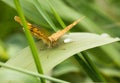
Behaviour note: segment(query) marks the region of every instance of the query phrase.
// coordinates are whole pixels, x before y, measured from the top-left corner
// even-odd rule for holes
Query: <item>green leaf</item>
[[[53,48],[49,48],[44,45],[41,41],[36,44],[38,48],[38,50],[40,54],[41,63],[43,67],[44,73],[47,73],[57,65],[63,61],[67,59],[73,55],[82,51],[93,48],[99,46],[100,46],[114,42],[119,41],[120,39],[118,38],[112,38],[108,36],[99,35],[91,33],[71,33],[68,35],[66,35],[61,38],[58,43],[59,45]],[[29,70],[36,71],[35,65],[33,61],[33,60],[29,47],[26,47],[26,48],[19,52],[16,56],[16,57],[11,58],[7,63],[8,64],[13,65],[18,67],[27,68]],[[71,41],[67,43],[63,43],[63,41],[67,38],[71,39]]]

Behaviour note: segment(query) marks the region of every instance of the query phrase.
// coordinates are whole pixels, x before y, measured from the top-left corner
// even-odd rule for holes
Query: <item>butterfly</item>
[[[42,39],[43,42],[49,46],[47,47],[53,47],[57,45],[57,41],[68,31],[81,21],[84,17],[81,18],[75,21],[66,27],[62,30],[56,31],[58,32],[51,34],[53,35],[47,36],[43,33],[43,32],[39,30],[39,28],[28,22],[27,23],[28,28],[30,31],[36,38],[41,39]],[[22,23],[20,17],[16,16],[14,17],[15,21],[16,21],[22,25]]]

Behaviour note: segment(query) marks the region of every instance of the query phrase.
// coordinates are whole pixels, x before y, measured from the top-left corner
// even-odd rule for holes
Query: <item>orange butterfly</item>
[[[82,17],[82,18],[75,21],[71,24],[66,27],[62,30],[60,30],[48,37],[41,31],[35,26],[34,27],[31,23],[27,22],[27,25],[31,33],[39,39],[43,39],[41,40],[49,46],[49,47],[53,47],[57,45],[57,43],[58,39],[62,36],[73,27],[81,21],[84,17]],[[14,17],[15,21],[16,21],[22,25],[22,23],[19,17],[17,16]]]

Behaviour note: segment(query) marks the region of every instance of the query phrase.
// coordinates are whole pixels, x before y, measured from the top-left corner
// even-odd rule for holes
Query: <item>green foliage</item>
[[[120,81],[120,75],[119,77],[120,69],[120,46],[119,42],[117,43],[95,48],[94,47],[117,41],[119,41],[103,34],[103,36],[87,33],[71,33],[59,40],[61,45],[55,48],[51,48],[49,49],[44,46],[42,42],[37,43],[39,53],[44,72],[47,73],[56,66],[56,67],[53,71],[53,75],[62,79],[70,81],[73,83],[79,83],[80,81],[85,82],[99,81],[102,79],[99,79],[101,76],[106,79],[101,81],[107,81],[116,83]],[[83,16],[87,17],[82,21],[75,27],[70,31],[79,32],[89,32],[101,34],[103,33],[107,33],[115,37],[120,37],[120,26],[119,21],[120,17],[120,12],[119,8],[120,8],[118,1],[120,0],[66,0],[53,0],[51,1],[49,0],[50,4],[49,5],[48,0],[20,0],[25,16],[33,23],[41,26],[48,30],[50,32],[56,31],[57,29],[69,24],[75,20]],[[7,63],[13,65],[17,67],[26,68],[29,70],[36,71],[29,47],[28,47],[20,51],[16,56],[16,57],[11,58]],[[13,22],[14,21],[9,21],[11,24],[3,26],[6,21],[2,21],[7,18],[9,7],[10,9],[10,13],[12,9],[13,8],[16,9],[13,2],[9,0],[1,0],[10,6],[13,7],[11,8],[6,5],[6,6],[0,5],[5,8],[6,8],[6,13],[1,16],[3,20],[0,20],[3,22],[0,26],[3,31],[0,35],[3,39],[7,39],[7,35],[5,34],[11,34],[8,32],[12,32],[16,33],[15,27],[17,23]],[[79,59],[77,63],[75,59],[73,59],[65,60],[67,59],[73,55],[80,52],[85,50],[88,54],[90,56],[86,58],[85,55],[80,55],[81,59],[84,62],[77,64],[80,60]],[[70,42],[65,44],[62,42],[66,37],[71,38],[73,42]],[[13,19],[14,15],[13,13],[12,15],[8,16],[12,19]],[[65,21],[65,25],[61,22]],[[92,80],[91,80],[87,77],[89,76]],[[16,28],[18,31],[21,29]],[[74,41],[79,41],[75,43],[74,42]],[[89,72],[89,67],[90,69],[91,72]],[[2,28],[2,27],[6,27],[7,28]],[[12,27],[13,28],[8,28],[8,27]],[[58,18],[61,17],[62,19]],[[62,61],[67,60],[64,62]],[[59,65],[57,64],[62,63]],[[98,75],[95,77],[93,76]],[[41,10],[42,7],[42,12]],[[16,26],[19,27],[21,26]],[[86,39],[81,39],[84,38]],[[93,48],[95,49],[90,49]],[[85,75],[87,74],[88,76]],[[75,77],[77,78],[72,78]]]
[[[19,26],[16,24],[15,23],[13,18],[16,14],[15,10],[1,1],[0,2],[0,14],[1,12],[0,17],[0,31],[3,31],[1,32],[0,33],[0,39],[7,39],[5,38],[9,36],[9,34],[11,34],[16,31],[17,31],[19,30],[15,27]]]

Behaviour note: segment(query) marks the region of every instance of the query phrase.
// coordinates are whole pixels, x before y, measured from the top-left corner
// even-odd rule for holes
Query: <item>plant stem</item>
[[[23,13],[19,0],[14,0],[15,5],[17,9],[17,11],[21,19],[21,21],[23,25],[24,31],[25,29],[25,34],[28,40],[32,54],[35,62],[36,68],[37,66],[37,71],[42,74],[43,74],[43,72],[42,67],[40,62],[40,58],[38,54],[37,49],[35,45],[34,41],[31,35],[29,29],[28,31],[28,27]],[[41,78],[41,82],[44,83],[45,83],[45,79]]]
[[[48,0],[46,0],[48,3],[55,17],[62,27],[63,28],[67,27],[66,26],[61,18],[55,9],[52,5],[50,1]]]
[[[58,30],[56,26],[55,26],[53,22],[50,18],[47,13],[43,8],[38,0],[34,0],[33,3],[38,11],[43,17],[52,28],[55,32],[56,31]]]
[[[83,68],[84,70],[91,79],[95,82],[105,82],[105,80],[100,77],[94,70],[94,68],[93,68],[87,63],[86,62],[84,59],[85,59],[83,56],[83,60],[81,56],[83,55],[79,53],[79,54],[74,55],[75,58],[78,62]]]
[[[8,65],[1,62],[0,61],[0,66],[13,70],[26,74],[39,77],[42,78],[44,78],[51,81],[55,82],[59,83],[57,82],[62,83],[70,83],[62,80],[61,80],[51,77],[40,74],[36,73],[26,70],[19,68]]]
[[[84,61],[81,57],[78,56],[81,54],[77,55],[78,54],[74,55],[74,57],[80,65],[81,67],[82,65],[82,67],[86,73],[94,82],[98,82],[97,78],[96,80],[96,75],[94,75],[92,70],[90,68]]]
[[[88,54],[84,51],[85,52],[81,52],[81,53],[89,66],[91,68],[98,78],[100,80],[105,82],[105,79],[104,78],[99,71],[94,64],[90,59],[88,56]]]

